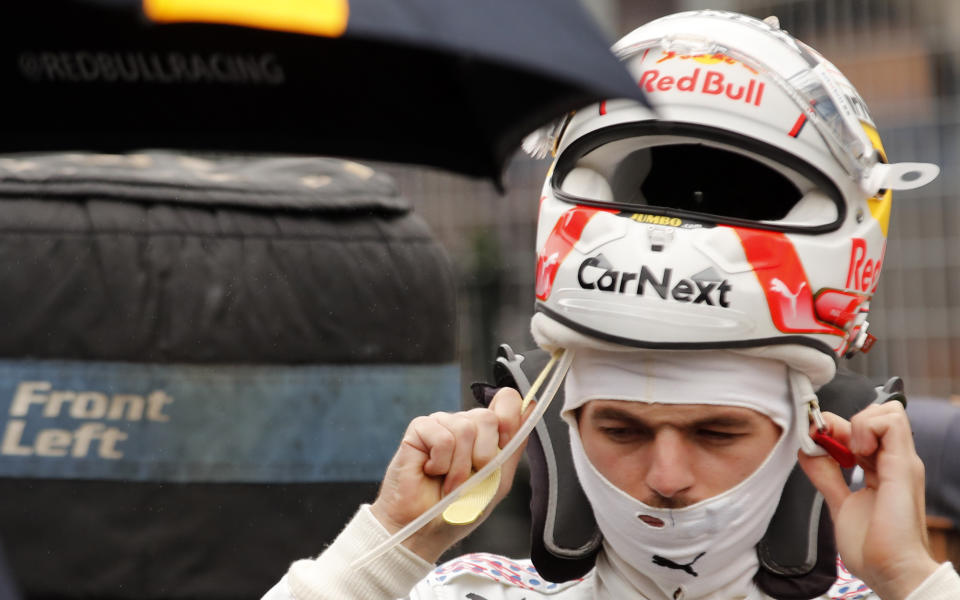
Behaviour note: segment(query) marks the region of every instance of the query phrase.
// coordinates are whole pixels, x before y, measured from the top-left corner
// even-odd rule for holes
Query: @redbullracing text
[[[283,84],[287,78],[276,54],[186,53],[73,51],[24,52],[18,56],[19,73],[29,81],[64,83],[93,83],[218,84],[275,86]]]

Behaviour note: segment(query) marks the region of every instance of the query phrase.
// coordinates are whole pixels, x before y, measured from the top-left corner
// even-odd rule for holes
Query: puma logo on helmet
[[[778,278],[775,278],[771,280],[770,290],[779,293],[785,297],[790,301],[791,310],[794,317],[797,315],[797,299],[802,290],[806,285],[805,281],[801,283],[796,292],[792,292],[788,286]]]

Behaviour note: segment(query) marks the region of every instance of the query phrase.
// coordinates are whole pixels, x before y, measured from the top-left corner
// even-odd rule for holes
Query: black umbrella
[[[0,151],[87,149],[117,152],[145,147],[266,152],[304,152],[429,165],[498,181],[504,164],[527,132],[568,111],[607,97],[643,98],[635,82],[610,52],[606,41],[575,0],[289,0],[285,2],[204,0],[177,1],[172,13],[150,12],[157,25],[147,18],[139,0],[57,0],[42,2],[17,1],[6,6],[0,32],[0,73],[7,109],[0,130]],[[146,0],[152,11],[163,11],[166,0]],[[203,12],[211,5],[227,6],[227,11]]]

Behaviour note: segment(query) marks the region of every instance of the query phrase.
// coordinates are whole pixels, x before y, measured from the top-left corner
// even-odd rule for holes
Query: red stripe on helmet
[[[546,300],[550,293],[559,267],[579,240],[589,220],[599,213],[604,212],[617,212],[613,209],[605,209],[581,207],[575,207],[561,215],[547,239],[537,259],[536,284],[536,298],[540,300]]]
[[[747,259],[751,265],[763,289],[772,320],[777,329],[786,333],[819,333],[844,336],[844,332],[838,328],[819,321],[814,311],[813,292],[793,243],[782,233],[733,227],[741,242]]]
[[[801,114],[796,121],[788,135],[792,137],[797,137],[805,124],[807,118],[805,114],[801,112]]]

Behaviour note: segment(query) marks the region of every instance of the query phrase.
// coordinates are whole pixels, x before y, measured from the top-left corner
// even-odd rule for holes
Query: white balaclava
[[[649,597],[696,599],[722,592],[723,597],[751,597],[757,593],[751,581],[759,565],[756,548],[776,510],[785,483],[794,465],[799,444],[792,425],[795,416],[785,363],[726,351],[610,351],[579,348],[566,380],[563,417],[569,425],[574,466],[604,538],[604,551],[598,559],[599,582],[618,597],[640,591]],[[580,439],[575,410],[594,398],[666,404],[706,404],[749,408],[767,416],[783,430],[777,444],[759,468],[739,484],[725,492],[680,509],[665,509],[648,506],[610,483],[587,458]],[[638,518],[644,514],[661,520],[665,525],[656,528]]]

